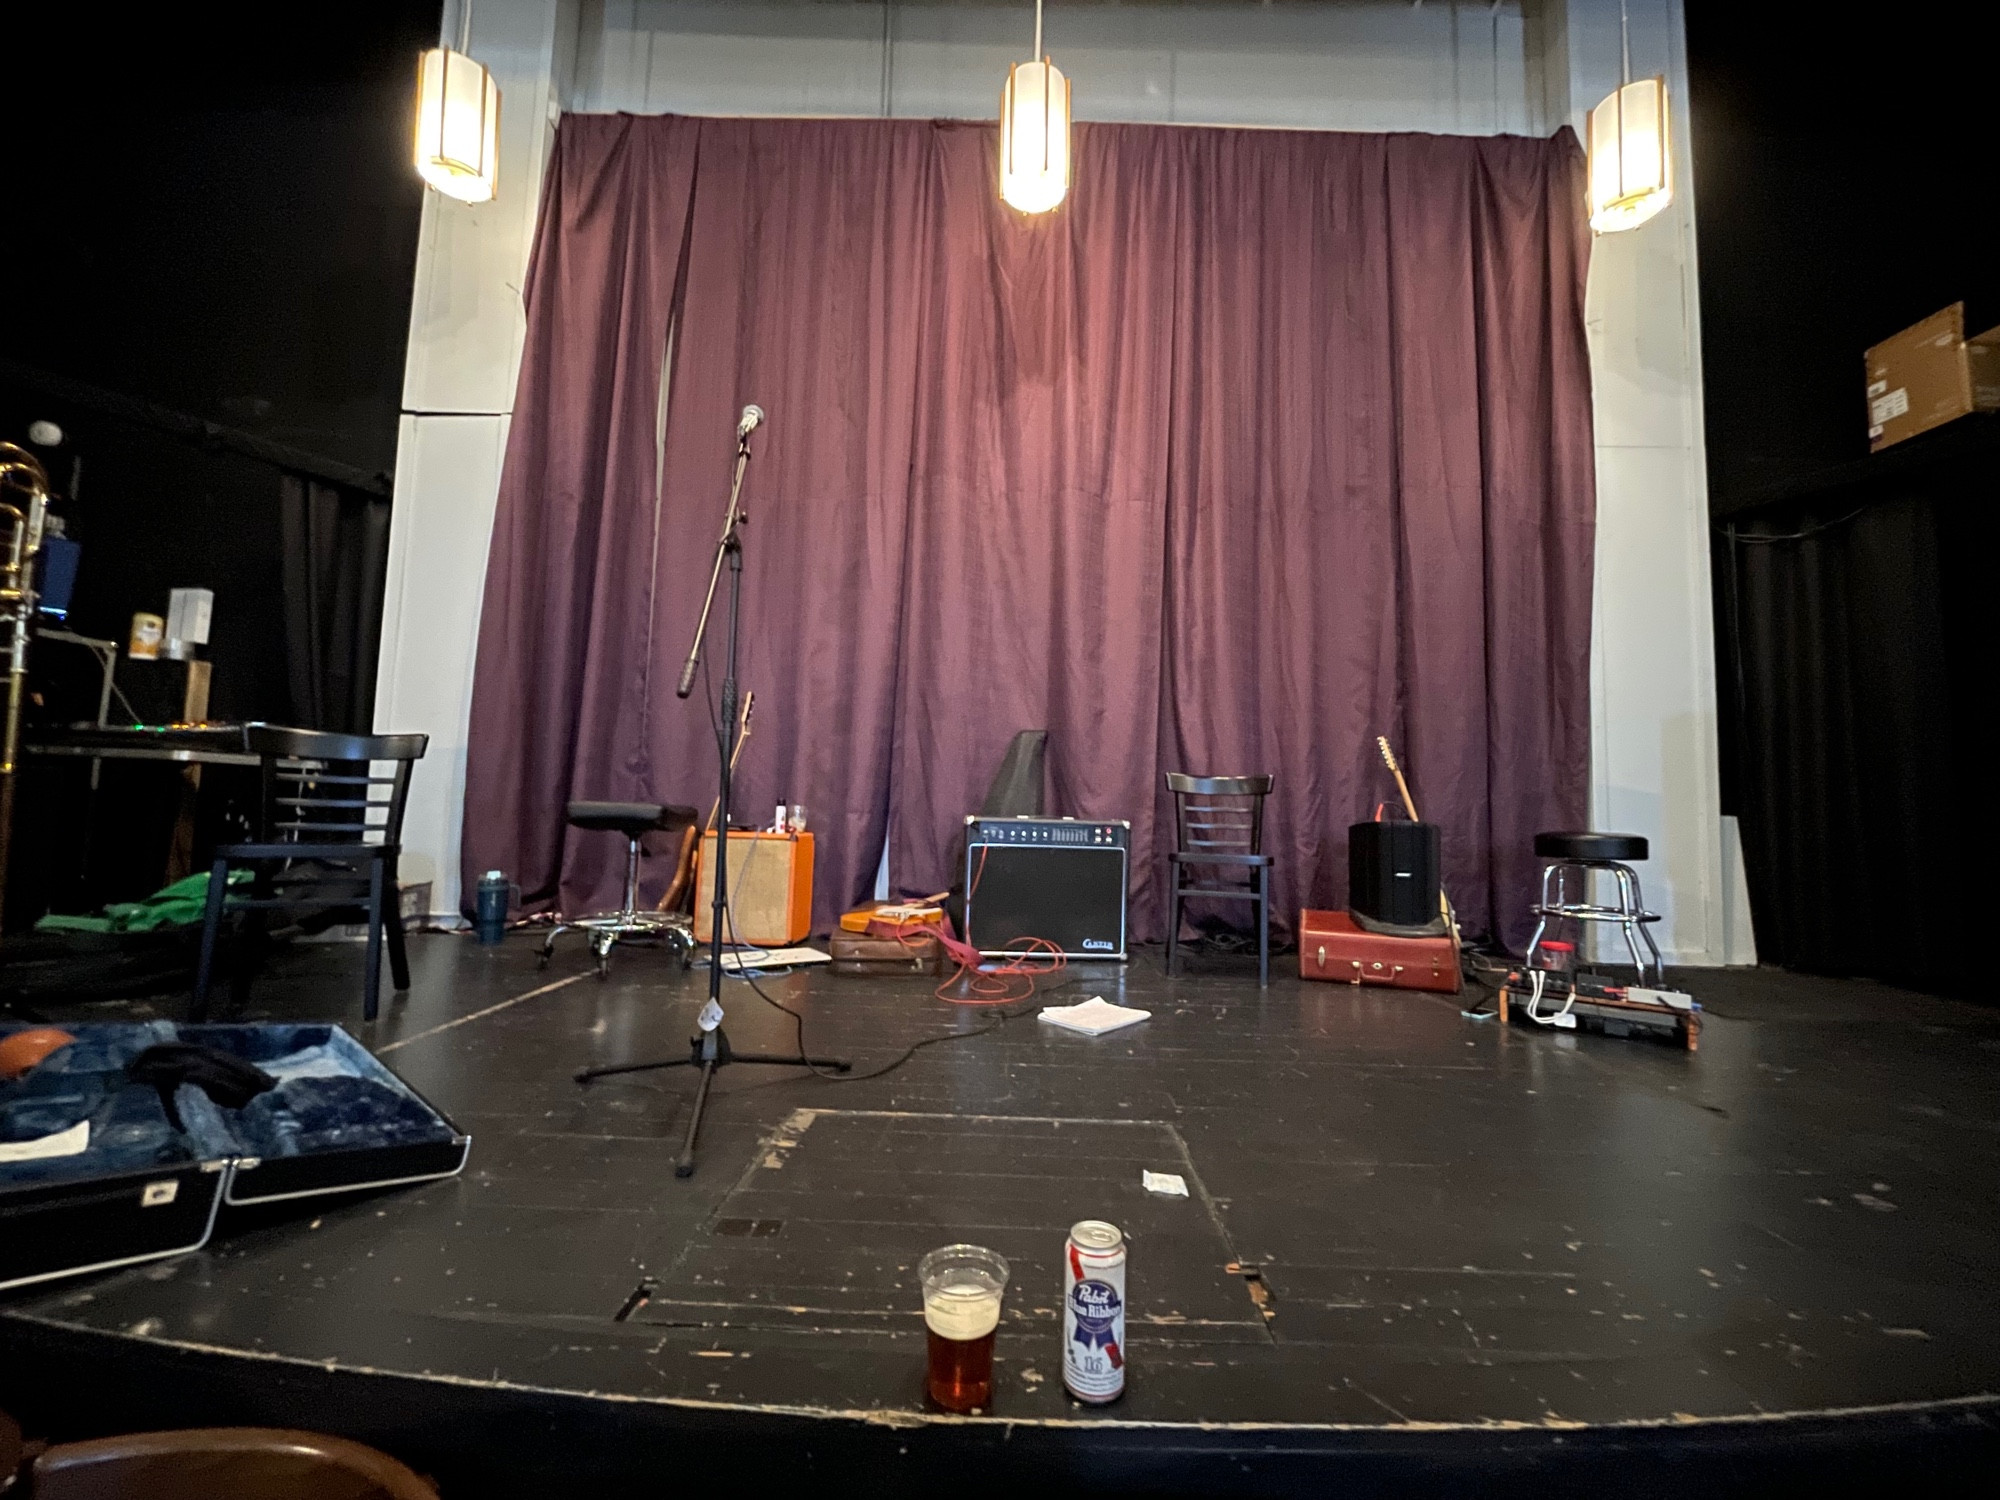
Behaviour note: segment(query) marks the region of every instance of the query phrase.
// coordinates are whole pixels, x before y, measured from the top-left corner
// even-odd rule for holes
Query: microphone
[[[764,419],[765,414],[760,407],[753,404],[745,406],[738,424],[737,435],[740,442],[744,441]]]

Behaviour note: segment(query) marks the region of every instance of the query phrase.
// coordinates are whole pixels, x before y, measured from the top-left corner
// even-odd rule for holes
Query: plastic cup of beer
[[[986,1408],[991,1402],[993,1349],[1009,1268],[1002,1256],[977,1245],[957,1244],[930,1251],[919,1263],[928,1345],[927,1389],[931,1400],[947,1411],[968,1412]]]

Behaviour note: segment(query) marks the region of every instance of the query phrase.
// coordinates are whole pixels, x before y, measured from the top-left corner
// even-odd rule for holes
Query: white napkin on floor
[[[1111,1005],[1098,996],[1080,1004],[1063,1007],[1046,1007],[1039,1012],[1039,1018],[1054,1025],[1090,1036],[1097,1036],[1137,1024],[1150,1018],[1151,1011]]]

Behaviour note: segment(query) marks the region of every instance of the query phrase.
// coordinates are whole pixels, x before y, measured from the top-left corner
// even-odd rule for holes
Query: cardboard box
[[[1866,364],[1870,451],[1875,452],[1977,410],[2000,411],[2000,327],[1967,340],[1964,335],[1964,304],[1960,301],[1867,350]]]
[[[398,908],[406,933],[417,931],[430,917],[432,882],[403,879],[398,881]],[[326,934],[326,941],[335,936],[350,940],[366,939],[368,929],[367,922],[342,924],[337,933]]]

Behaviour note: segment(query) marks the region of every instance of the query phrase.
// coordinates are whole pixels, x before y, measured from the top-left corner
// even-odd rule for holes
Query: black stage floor
[[[695,1483],[828,1482],[890,1494],[1052,1485],[1120,1492],[1483,1491],[1613,1484],[1621,1493],[1804,1488],[1842,1480],[1944,1483],[2000,1456],[2000,1012],[1866,985],[1745,971],[1681,975],[1710,1012],[1698,1055],[1652,1042],[1520,1030],[1465,1018],[1456,999],[1276,981],[1261,995],[1241,960],[1211,959],[1168,981],[1154,949],[1125,966],[1075,966],[1036,998],[1058,1004],[1096,994],[1155,1012],[1142,1028],[1091,1041],[1025,1019],[920,1052],[890,1075],[853,1084],[747,1065],[722,1074],[693,1179],[671,1172],[695,1081],[685,1069],[577,1087],[579,1065],[682,1052],[703,985],[654,952],[619,953],[609,983],[583,976],[580,950],[538,974],[527,937],[488,951],[456,937],[413,939],[416,987],[361,1025],[355,948],[296,949],[258,984],[251,1015],[343,1020],[475,1138],[462,1179],[223,1222],[209,1250],[180,1260],[33,1290],[0,1304],[0,1403],[55,1435],[222,1421],[321,1427],[370,1440],[444,1479],[450,1493],[652,1493]],[[993,1411],[970,1420],[926,1412],[913,1262],[925,1247],[962,1238],[994,1245],[1014,1261]],[[1070,1221],[1108,1217],[1130,1231],[1130,1390],[1116,1407],[1086,1410],[1063,1397],[1056,1326],[1058,1253]],[[928,980],[851,980],[818,973],[765,986],[803,1011],[811,1047],[879,1067],[920,1037],[992,1025],[994,1014],[939,1004]],[[739,1049],[785,1050],[792,1023],[732,980],[729,1029]],[[1190,1200],[1146,1196],[1142,1166],[1185,1175]]]

